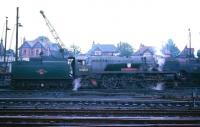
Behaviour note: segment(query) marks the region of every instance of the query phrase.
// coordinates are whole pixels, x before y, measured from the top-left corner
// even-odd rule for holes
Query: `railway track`
[[[152,99],[146,98],[148,99],[142,98],[143,99],[139,98],[126,99],[106,98],[72,98],[38,98],[4,98],[0,99],[0,108],[4,109],[9,108],[16,108],[43,109],[60,109],[75,108],[80,109],[85,108],[83,109],[103,108],[114,109],[112,108],[119,109],[164,109],[162,108],[169,109],[200,109],[200,101],[181,101],[167,100],[163,100],[151,98]]]
[[[183,127],[200,126],[200,101],[198,97],[198,90],[195,94],[195,98],[192,91],[187,91],[188,98],[180,98],[175,94],[171,94],[175,97],[171,98],[164,98],[161,96],[166,95],[166,93],[153,91],[151,94],[139,91],[128,91],[119,91],[121,90],[108,92],[99,90],[100,91],[91,91],[88,94],[88,90],[82,90],[77,92],[63,91],[34,91],[32,90],[12,91],[0,90],[0,126],[43,126],[163,126],[172,126]]]
[[[76,92],[69,90],[55,91],[27,90],[12,90],[2,89],[0,92],[0,108],[20,107],[33,108],[68,108],[66,107],[83,108],[87,107],[91,108],[96,107],[130,108],[150,108],[148,109],[155,108],[182,108],[186,109],[191,108],[200,108],[200,90],[196,88],[194,93],[193,90],[185,92],[185,90],[181,90],[177,92],[173,91],[163,91],[165,92],[158,91],[154,91],[150,92],[145,90],[131,90],[133,91],[127,90],[128,91],[120,90],[107,91],[105,90],[81,90]]]
[[[107,109],[101,110],[103,109],[83,110],[82,109],[76,110],[65,110],[61,109],[53,110],[28,109],[18,110],[8,109],[10,110],[0,110],[0,125],[13,126],[163,126],[178,126],[182,127],[184,126],[188,127],[195,126],[200,126],[200,110],[113,110]]]
[[[4,89],[0,89],[0,98],[19,98],[23,97],[32,98],[42,98],[46,97],[46,98],[50,97],[58,98],[62,98],[78,96],[84,97],[91,96],[98,96],[111,97],[116,96],[120,97],[121,96],[134,97],[138,96],[146,98],[148,97],[150,98],[155,97],[153,98],[168,99],[191,99],[195,94],[195,99],[199,99],[200,101],[200,88],[188,88],[184,89],[168,90],[161,91],[149,90],[145,89],[129,90],[110,90],[100,89],[96,90],[92,89],[85,89],[77,91],[67,90],[16,90]]]
[[[34,116],[32,115],[41,116],[61,116],[76,117],[74,116],[83,117],[83,116],[92,117],[96,116],[107,117],[118,116],[118,117],[122,116],[127,117],[134,117],[138,116],[139,117],[143,116],[150,117],[199,117],[200,115],[200,110],[192,109],[185,110],[175,109],[132,109],[97,109],[99,108],[95,109],[53,109],[55,110],[49,109],[0,109],[0,115],[1,117],[6,116]]]

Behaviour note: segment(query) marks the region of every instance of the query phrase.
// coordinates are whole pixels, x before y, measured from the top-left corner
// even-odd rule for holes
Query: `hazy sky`
[[[20,43],[24,36],[28,40],[32,40],[41,35],[49,37],[52,42],[54,40],[39,11],[42,9],[58,33],[61,39],[65,44],[67,48],[74,44],[80,46],[82,51],[85,52],[90,48],[93,41],[103,44],[115,44],[115,45],[121,41],[130,43],[137,50],[140,43],[160,47],[171,37],[181,51],[188,42],[188,28],[190,28],[192,33],[192,45],[196,50],[200,48],[200,0],[0,0],[0,34],[4,39],[3,27],[5,23],[5,18],[7,15],[9,21],[8,26],[12,29],[8,33],[8,44],[13,40],[12,47],[14,47],[15,37],[14,35],[12,39],[12,33],[16,19],[16,7],[19,6],[19,22],[22,23],[23,27],[19,28],[19,39]]]

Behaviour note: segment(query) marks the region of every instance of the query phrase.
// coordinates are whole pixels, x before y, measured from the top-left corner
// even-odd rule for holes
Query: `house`
[[[185,47],[179,55],[178,57],[181,58],[185,58],[194,57],[194,48],[187,48],[187,46],[185,46]],[[190,53],[191,53],[191,54],[190,55]]]
[[[50,56],[54,54],[59,51],[60,47],[58,44],[50,42],[50,41],[47,37],[43,36],[40,36],[34,40],[30,41],[25,40],[24,38],[23,43],[20,47],[19,50],[19,56],[23,59],[28,59],[32,57],[38,57],[42,55],[43,56]]]
[[[89,50],[87,54],[93,56],[114,56],[114,55],[117,51],[117,49],[114,45],[110,44],[96,44],[93,42],[92,48]]]
[[[7,63],[8,62],[14,61],[15,54],[14,51],[15,50],[9,49],[7,50],[6,51],[5,57],[6,55],[5,59]],[[0,46],[0,62],[3,62],[4,60],[4,54],[5,50],[4,52],[5,49],[3,43],[3,42],[1,39]]]
[[[5,49],[3,43],[3,42],[1,39],[0,46],[0,73],[3,72],[11,72],[11,65],[12,63],[15,59],[15,55],[14,50],[10,49],[6,50],[5,59],[4,58],[4,54],[5,50],[4,52]]]
[[[151,46],[146,46],[142,44],[140,44],[140,46],[138,50],[134,53],[134,56],[141,56],[145,57],[154,56],[154,54],[155,52],[153,47]]]

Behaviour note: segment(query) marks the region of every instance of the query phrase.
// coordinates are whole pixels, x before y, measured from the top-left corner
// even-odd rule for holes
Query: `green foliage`
[[[164,54],[171,54],[172,58],[173,57],[179,56],[177,55],[181,52],[180,51],[177,47],[175,43],[174,43],[172,39],[168,39],[168,42],[162,47],[161,52]]]
[[[73,45],[70,46],[71,50],[72,48],[73,55],[77,55],[81,53],[81,50],[79,46],[73,44]]]
[[[197,52],[197,55],[199,59],[200,57],[200,48]]]
[[[117,44],[117,50],[120,54],[120,56],[124,56],[129,57],[133,54],[133,49],[131,45],[125,42],[121,42]]]

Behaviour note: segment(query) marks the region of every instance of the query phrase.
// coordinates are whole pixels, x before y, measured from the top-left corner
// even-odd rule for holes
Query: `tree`
[[[81,52],[81,50],[79,46],[73,44],[73,45],[70,46],[70,47],[72,50],[74,56],[80,54]]]
[[[175,44],[172,39],[168,39],[167,43],[162,47],[161,52],[164,54],[169,54],[173,57],[179,56],[177,55],[181,52],[180,51]]]
[[[117,50],[120,54],[120,56],[124,56],[128,57],[132,55],[133,53],[133,49],[131,45],[125,42],[121,42],[117,44]]]
[[[200,57],[200,48],[197,52],[197,55],[199,59]]]

